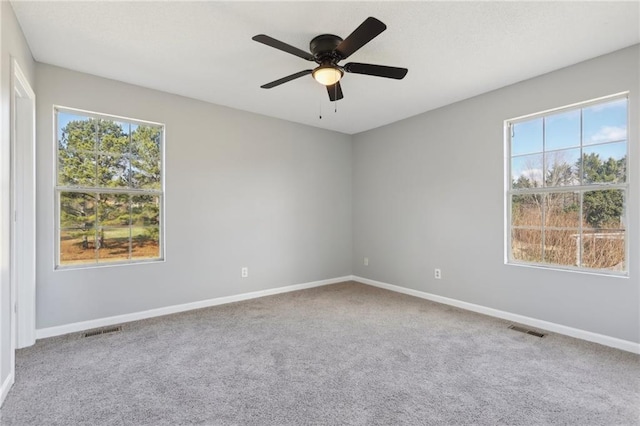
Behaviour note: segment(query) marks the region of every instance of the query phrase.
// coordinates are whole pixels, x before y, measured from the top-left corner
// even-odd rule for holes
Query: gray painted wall
[[[638,117],[638,46],[633,47],[352,137],[256,115],[42,64],[36,67],[38,106],[38,214],[37,327],[44,328],[184,303],[352,274],[640,343],[639,222],[640,157],[637,120],[631,120],[630,276],[622,278],[504,265],[503,120],[510,118],[630,89],[630,116]],[[161,122],[167,124],[166,173],[166,263],[74,270],[54,271],[53,104]],[[433,280],[433,267],[443,268],[443,280]],[[250,267],[250,278],[240,279],[240,267]],[[365,255],[371,260],[367,268],[361,264]]]
[[[37,256],[37,328],[43,328],[219,297],[344,276],[351,274],[351,140],[349,136],[248,113],[42,64],[37,64],[37,169]],[[54,271],[54,173],[53,104],[163,123],[166,128],[166,262],[160,263]],[[249,278],[240,279],[240,269],[249,266]]]
[[[31,53],[14,14],[12,7],[8,1],[0,1],[1,36],[0,81],[1,104],[0,109],[1,116],[0,151],[0,237],[0,361],[0,384],[4,383],[11,371],[10,358],[11,354],[10,349],[11,337],[10,316],[11,310],[10,295],[10,215],[10,150],[11,144],[10,135],[10,96],[12,91],[11,84],[11,62],[14,57],[34,90],[35,76],[35,66]]]
[[[640,342],[640,225],[640,150],[638,140],[640,46],[632,47],[358,135],[353,137],[353,274],[367,278],[635,342]],[[629,277],[624,278],[504,265],[504,164],[503,124],[504,120],[628,90],[630,91],[630,187],[628,233],[630,238]],[[443,279],[435,281],[432,270],[442,268]],[[369,267],[363,266],[363,257],[369,257]]]

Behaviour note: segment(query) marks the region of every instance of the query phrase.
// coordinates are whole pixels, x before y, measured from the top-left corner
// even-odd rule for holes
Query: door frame
[[[36,264],[35,260],[36,222],[35,212],[36,198],[36,171],[35,94],[16,59],[12,57],[11,62],[11,247],[11,328],[12,355],[11,364],[14,369],[15,349],[29,346],[35,343],[36,334],[35,301],[35,288]]]

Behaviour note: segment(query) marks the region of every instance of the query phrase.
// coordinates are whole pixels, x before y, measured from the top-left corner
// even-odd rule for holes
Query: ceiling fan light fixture
[[[315,80],[321,84],[326,86],[330,86],[335,84],[341,79],[343,75],[343,71],[339,67],[328,65],[322,65],[313,70],[312,75]]]

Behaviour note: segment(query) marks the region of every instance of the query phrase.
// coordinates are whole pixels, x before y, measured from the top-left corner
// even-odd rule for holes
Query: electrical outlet
[[[441,279],[442,277],[441,270],[437,268],[435,269],[434,270],[434,275],[435,279]]]
[[[248,267],[243,267],[241,270],[241,277],[243,278],[247,278],[248,276]]]
[[[368,266],[369,265],[369,261],[368,257],[364,257],[363,264],[364,262],[364,266]]]

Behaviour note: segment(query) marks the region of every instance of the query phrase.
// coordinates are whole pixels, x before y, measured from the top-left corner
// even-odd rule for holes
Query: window
[[[56,267],[81,266],[161,260],[163,256],[163,151],[164,129],[163,125],[62,108],[55,108],[57,160],[56,187],[57,246]]]
[[[627,217],[625,200],[628,194],[628,140],[627,136],[628,100],[626,95],[618,95],[578,105],[507,121],[508,135],[508,169],[507,212],[509,231],[507,241],[507,259],[509,263],[538,265],[616,274],[626,274],[628,245],[625,221]]]

